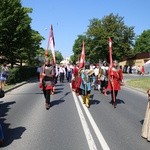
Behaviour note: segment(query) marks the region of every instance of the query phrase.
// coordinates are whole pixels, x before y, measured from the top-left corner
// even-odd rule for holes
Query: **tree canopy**
[[[29,16],[28,14],[33,12],[31,8],[22,7],[21,1],[19,0],[12,0],[14,1],[8,0],[0,0],[1,1],[0,10],[0,37],[0,48],[1,56],[7,60],[12,66],[16,63],[19,62],[21,65],[23,61],[27,62],[31,64],[35,56],[37,51],[40,47],[41,41],[43,38],[38,32],[38,31],[33,30],[30,25],[32,20]]]
[[[74,56],[71,57],[75,59],[76,59],[81,52],[81,47],[80,45],[82,44],[81,40],[83,36],[85,40],[86,38],[85,46],[86,56],[89,62],[97,62],[100,60],[98,59],[105,60],[103,59],[108,60],[108,38],[111,37],[113,41],[113,59],[121,60],[128,57],[133,55],[134,37],[135,39],[134,27],[130,27],[124,24],[124,18],[119,16],[118,14],[116,15],[115,15],[111,13],[110,15],[106,16],[105,15],[102,19],[94,18],[91,20],[90,21],[88,28],[85,35],[80,35],[75,41],[73,48]]]
[[[135,48],[134,48],[136,55],[137,53],[146,52],[150,52],[150,29],[146,30],[144,30],[142,34],[138,37],[135,43]]]

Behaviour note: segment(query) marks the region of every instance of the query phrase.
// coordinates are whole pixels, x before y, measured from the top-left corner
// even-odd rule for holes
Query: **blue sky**
[[[136,35],[140,34],[145,30],[150,29],[150,16],[149,18],[150,10],[150,0],[61,0],[21,0],[23,6],[32,8],[34,13],[30,14],[32,21],[32,28],[38,31],[46,39],[42,43],[42,48],[46,49],[48,41],[49,31],[51,23],[53,26],[55,41],[55,50],[59,50],[65,58],[73,54],[72,49],[75,40],[79,34],[84,34],[86,31],[89,24],[89,20],[94,18],[98,18],[100,19],[107,15],[111,13],[118,14],[123,17],[126,25],[135,27],[135,31]]]

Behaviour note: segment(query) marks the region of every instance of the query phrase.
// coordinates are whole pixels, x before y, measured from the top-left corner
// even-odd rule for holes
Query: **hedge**
[[[20,67],[22,68],[17,68],[9,69],[7,81],[8,84],[11,84],[21,82],[27,80],[32,77],[35,77],[36,75],[36,67]]]

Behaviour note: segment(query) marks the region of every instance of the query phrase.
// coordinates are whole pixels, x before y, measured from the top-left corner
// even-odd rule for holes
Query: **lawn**
[[[13,87],[14,86],[16,85],[14,84],[6,84],[4,88],[4,90],[7,90]]]
[[[150,89],[150,78],[149,77],[147,78],[141,78],[129,80],[126,82],[126,85],[136,88],[146,91],[149,89]]]

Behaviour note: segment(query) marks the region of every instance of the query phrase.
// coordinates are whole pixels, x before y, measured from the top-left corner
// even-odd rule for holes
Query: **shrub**
[[[27,80],[32,77],[35,77],[36,75],[36,68],[34,67],[20,67],[22,68],[15,67],[17,68],[9,69],[9,71],[7,81],[8,85],[9,84],[21,82]]]

